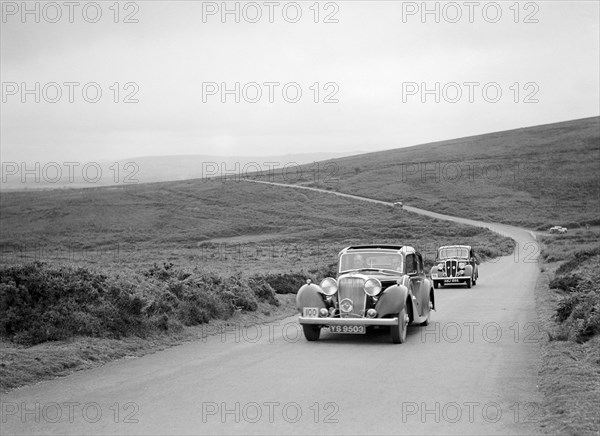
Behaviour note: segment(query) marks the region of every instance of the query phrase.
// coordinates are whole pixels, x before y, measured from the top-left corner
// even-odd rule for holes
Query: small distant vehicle
[[[401,208],[399,209],[403,208],[403,203],[401,201],[397,201],[393,203],[393,207],[396,208]]]
[[[549,229],[549,233],[555,233],[562,234],[567,233],[567,228],[560,226],[554,226]]]
[[[478,260],[472,247],[465,245],[452,245],[450,246],[442,246],[438,248],[434,266],[432,268],[430,274],[435,288],[449,284],[466,284],[467,289],[475,286],[478,279]]]
[[[358,245],[344,248],[338,255],[338,270],[336,278],[330,277],[326,278],[318,285],[309,281],[298,290],[296,299],[297,307],[300,312],[299,322],[302,326],[305,338],[309,341],[318,341],[321,329],[326,328],[332,333],[365,334],[368,326],[389,327],[393,343],[400,344],[406,341],[407,326],[411,324],[428,325],[431,311],[435,309],[434,293],[431,281],[426,276],[422,255],[411,246],[383,245]]]

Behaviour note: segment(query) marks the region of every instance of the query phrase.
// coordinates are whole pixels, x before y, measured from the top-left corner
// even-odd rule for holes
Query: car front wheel
[[[406,313],[406,308],[403,308],[401,312],[398,315],[399,322],[397,326],[390,327],[391,331],[391,335],[393,343],[398,344],[403,344],[406,340],[408,317]]]
[[[320,335],[321,328],[319,326],[309,325],[302,325],[305,338],[309,341],[316,341],[319,339]]]
[[[471,288],[472,287],[472,283],[471,279],[468,279],[466,282],[466,286],[467,288]]]

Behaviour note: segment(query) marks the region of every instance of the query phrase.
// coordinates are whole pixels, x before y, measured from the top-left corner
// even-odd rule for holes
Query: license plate
[[[303,317],[317,318],[318,316],[319,310],[318,308],[310,307],[307,307],[303,308]]]
[[[454,278],[456,279],[448,279],[444,280],[444,283],[459,283],[460,281],[461,280]]]
[[[332,333],[355,334],[365,334],[366,330],[365,326],[361,325],[356,326],[344,325],[332,325],[334,326],[330,326],[330,332]]]

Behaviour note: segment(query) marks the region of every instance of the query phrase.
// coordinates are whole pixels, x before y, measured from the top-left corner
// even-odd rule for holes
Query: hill
[[[574,227],[587,223],[597,223],[600,215],[600,117],[583,119],[518,129],[336,159],[289,170],[250,176],[257,179],[319,187],[389,201],[402,201],[413,206],[448,214],[542,229],[555,225]]]

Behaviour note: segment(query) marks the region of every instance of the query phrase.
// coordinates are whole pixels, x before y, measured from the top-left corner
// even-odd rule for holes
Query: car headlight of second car
[[[326,278],[321,282],[320,286],[324,294],[328,296],[334,295],[337,291],[337,282],[335,279],[331,278]]]
[[[380,281],[372,278],[367,280],[364,285],[364,290],[366,294],[370,296],[374,296],[378,295],[381,291],[382,290],[382,286]]]

